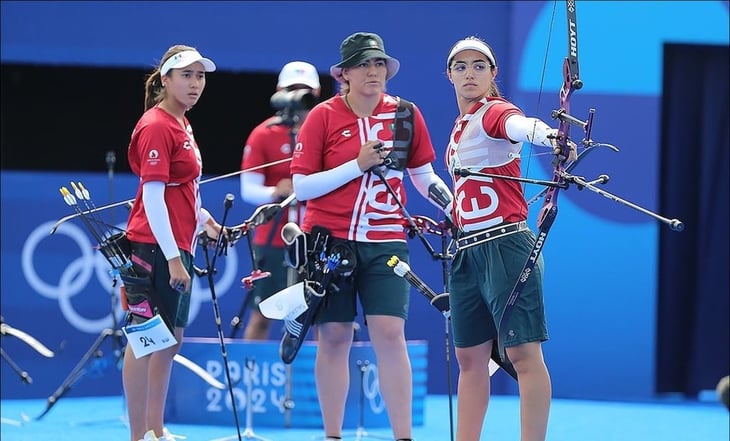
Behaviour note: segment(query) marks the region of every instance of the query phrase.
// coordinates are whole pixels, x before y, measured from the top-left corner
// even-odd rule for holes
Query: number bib
[[[135,357],[138,359],[151,353],[165,349],[176,344],[177,341],[158,313],[154,317],[140,324],[131,324],[122,328]]]

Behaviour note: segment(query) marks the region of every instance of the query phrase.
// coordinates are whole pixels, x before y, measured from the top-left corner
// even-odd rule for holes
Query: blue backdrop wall
[[[339,42],[352,31],[367,30],[383,35],[388,52],[402,61],[401,72],[387,85],[390,91],[413,100],[422,108],[440,156],[457,112],[452,91],[445,75],[445,55],[455,40],[474,33],[490,41],[498,55],[502,92],[529,113],[548,121],[561,83],[560,65],[567,49],[564,2],[558,2],[554,20],[551,2],[117,2],[1,2],[1,62],[14,63],[151,68],[167,47],[180,42],[195,45],[223,70],[275,72],[290,59],[307,59],[324,72],[339,59]],[[572,190],[561,195],[561,212],[545,248],[547,305],[551,340],[544,346],[557,397],[645,399],[654,394],[654,348],[658,225],[652,220],[594,194]],[[112,290],[103,258],[92,250],[90,239],[80,223],[68,222],[53,236],[47,235],[52,222],[71,212],[59,196],[58,187],[81,179],[99,204],[109,201],[107,174],[2,172],[2,266],[1,294],[3,318],[10,324],[28,332],[59,353],[55,359],[45,360],[14,339],[3,337],[3,349],[34,376],[34,385],[21,385],[4,363],[2,369],[2,397],[43,397],[51,394],[103,328],[111,325],[110,302]],[[728,2],[702,2],[578,2],[579,54],[585,87],[573,97],[573,114],[584,119],[590,106],[598,109],[592,138],[617,145],[622,152],[597,151],[581,165],[580,173],[590,177],[605,172],[613,178],[606,189],[655,211],[660,179],[657,175],[662,44],[668,42],[728,45]],[[446,392],[443,318],[414,292],[407,337],[429,340],[429,393]],[[251,270],[243,243],[219,261],[216,286],[225,320],[237,312],[243,293],[239,280]],[[209,337],[216,335],[207,283],[197,280],[193,295],[190,336]],[[121,393],[119,374],[101,361],[70,393],[75,394]],[[413,267],[432,287],[442,286],[440,264],[429,259],[420,243],[412,242]],[[205,184],[202,195],[209,209],[219,217],[225,193],[240,194],[236,178]],[[117,199],[132,198],[136,182],[132,176],[120,169],[113,182]],[[525,175],[547,178],[549,162],[538,157],[526,162]],[[437,218],[432,206],[411,196],[408,211]],[[237,201],[230,216],[236,222],[248,217],[253,208]],[[503,376],[496,378],[495,391],[514,394],[514,384]],[[125,212],[107,212],[117,224],[126,220]],[[447,174],[440,160],[434,165],[443,177]],[[52,145],[73,153],[73,145]],[[527,187],[528,196],[539,190]]]

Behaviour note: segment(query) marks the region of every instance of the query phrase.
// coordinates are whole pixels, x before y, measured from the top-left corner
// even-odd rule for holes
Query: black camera
[[[281,110],[285,109],[292,110],[311,110],[316,103],[316,98],[310,89],[297,89],[299,90],[285,91],[278,91],[272,95],[270,101],[271,105],[274,109]]]

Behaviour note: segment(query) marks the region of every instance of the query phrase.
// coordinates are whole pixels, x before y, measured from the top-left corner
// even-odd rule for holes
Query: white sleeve
[[[204,208],[201,207],[199,211],[198,222],[198,226],[200,227],[206,224],[212,217],[212,216],[209,212],[209,211]]]
[[[295,174],[292,177],[292,184],[297,200],[304,201],[322,196],[336,189],[363,174],[358,165],[356,158],[333,169],[315,173],[309,175]]]
[[[445,213],[450,219],[453,203],[453,197],[449,189],[443,181],[434,171],[431,164],[429,163],[413,169],[408,169],[408,172],[414,186],[422,196]],[[436,188],[443,197],[434,197],[431,192],[432,187]]]
[[[259,205],[272,202],[274,199],[273,197],[276,187],[264,185],[265,179],[264,174],[255,172],[246,172],[241,174],[240,182],[241,186],[241,196],[244,201],[253,205]]]
[[[142,191],[142,200],[144,204],[146,216],[152,232],[166,259],[169,260],[180,255],[179,250],[176,244],[169,218],[168,209],[164,199],[165,187],[165,183],[160,181],[151,181],[143,184]]]
[[[528,142],[548,147],[552,146],[551,140],[548,136],[555,137],[557,134],[557,129],[552,128],[539,119],[531,117],[526,117],[517,113],[508,117],[505,122],[505,130],[510,140],[518,142]]]

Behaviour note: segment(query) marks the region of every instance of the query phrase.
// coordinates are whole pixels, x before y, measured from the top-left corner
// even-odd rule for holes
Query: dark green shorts
[[[142,259],[151,263],[151,277],[153,289],[155,290],[155,298],[161,302],[161,308],[171,319],[173,326],[183,328],[188,325],[191,292],[181,293],[171,287],[169,283],[170,277],[168,263],[164,255],[158,245],[144,244],[131,242],[132,252],[140,256],[144,256]],[[188,273],[193,277],[193,260],[191,254],[183,250],[179,250],[182,262]]]
[[[284,248],[270,247],[255,245],[253,247],[256,258],[256,264],[258,269],[270,272],[271,276],[263,279],[255,280],[253,288],[248,296],[248,307],[255,307],[262,301],[279,291],[287,287],[287,276],[288,268],[285,264],[284,259]]]
[[[190,305],[191,292],[181,293],[171,287],[169,283],[170,275],[167,260],[161,250],[157,247],[156,251],[155,269],[153,272],[153,285],[157,290],[160,295],[166,311],[168,311],[171,317],[175,317],[174,323],[175,327],[184,328],[188,326]],[[180,256],[184,266],[191,277],[195,277],[193,273],[193,260],[191,254],[180,249]]]
[[[497,326],[509,296],[520,274],[535,241],[535,236],[532,231],[527,230],[502,237],[459,251],[452,262],[450,281],[450,304],[454,343],[456,347],[469,347],[481,344],[497,338]],[[505,346],[509,347],[529,342],[548,340],[548,335],[544,310],[542,283],[543,259],[541,255],[519,297],[510,318],[510,334],[505,340]]]
[[[357,314],[356,300],[358,296],[363,313],[367,315],[384,315],[400,317],[406,319],[408,314],[410,289],[407,281],[394,273],[393,269],[387,265],[387,261],[394,255],[404,262],[408,262],[408,249],[405,242],[368,243],[348,241],[356,256],[356,269],[339,292],[331,290],[327,293],[316,319],[316,323],[335,322],[350,322],[354,320]]]

